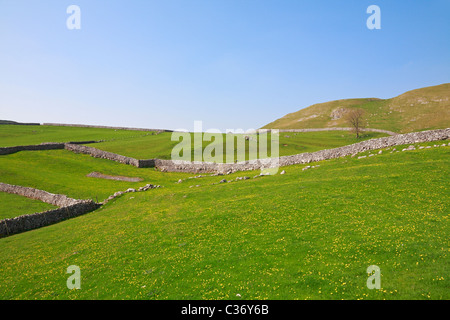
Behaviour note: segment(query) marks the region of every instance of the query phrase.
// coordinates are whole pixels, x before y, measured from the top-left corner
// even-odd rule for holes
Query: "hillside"
[[[41,125],[38,123],[24,123],[8,120],[0,120],[0,125]]]
[[[0,120],[0,124],[18,124],[17,122],[9,120]]]
[[[338,100],[316,104],[287,115],[268,124],[263,127],[265,129],[302,129],[313,128],[344,127],[348,126],[344,119],[345,110],[351,108],[361,108],[366,110],[365,119],[369,128],[383,129],[401,133],[450,127],[450,83],[445,83],[440,85],[422,88],[410,91],[396,97],[389,99],[367,98]]]

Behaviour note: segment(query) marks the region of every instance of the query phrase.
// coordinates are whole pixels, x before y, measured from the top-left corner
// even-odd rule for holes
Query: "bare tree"
[[[365,112],[363,109],[358,108],[356,109],[349,109],[345,116],[346,120],[352,128],[355,133],[356,133],[356,137],[359,138],[361,132],[364,127],[364,121],[363,117]]]

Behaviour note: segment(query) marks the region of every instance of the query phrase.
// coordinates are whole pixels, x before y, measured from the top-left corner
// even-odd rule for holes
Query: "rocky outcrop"
[[[336,120],[341,119],[347,112],[349,110],[342,107],[340,107],[335,109],[334,109],[330,115],[331,120]]]

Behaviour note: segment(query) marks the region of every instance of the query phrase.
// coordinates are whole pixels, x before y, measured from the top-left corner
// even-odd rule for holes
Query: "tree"
[[[352,128],[353,130],[356,134],[356,138],[359,138],[361,132],[364,127],[364,121],[363,117],[365,113],[363,109],[356,108],[358,109],[350,109],[346,114],[346,119],[349,124]]]

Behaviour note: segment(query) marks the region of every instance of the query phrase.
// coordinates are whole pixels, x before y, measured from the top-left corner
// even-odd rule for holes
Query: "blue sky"
[[[58,122],[193,130],[194,120],[203,120],[203,129],[243,129],[258,128],[286,114],[316,103],[339,99],[365,97],[389,98],[416,88],[450,82],[450,0],[408,1],[349,0],[345,1],[255,0],[159,0],[155,1],[47,0],[36,1],[0,0],[0,118],[26,122]],[[70,30],[66,28],[67,8],[72,3],[81,8],[81,30]],[[368,30],[366,8],[373,3],[381,8],[381,30]]]

